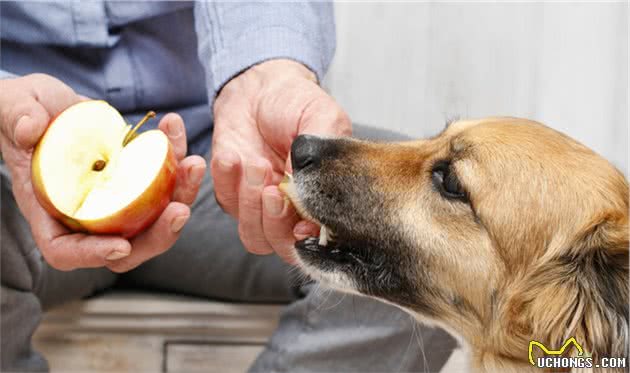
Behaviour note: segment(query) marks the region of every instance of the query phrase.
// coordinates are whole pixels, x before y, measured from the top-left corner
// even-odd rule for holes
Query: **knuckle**
[[[25,78],[28,78],[32,91],[35,95],[39,94],[36,92],[43,92],[42,88],[46,88],[55,94],[59,96],[66,97],[74,95],[74,92],[71,87],[67,85],[60,80],[50,75],[42,73],[34,73],[26,76]]]
[[[248,216],[252,216],[252,214],[260,215],[262,212],[262,200],[260,197],[256,198],[248,197],[240,199],[240,209],[244,210]]]
[[[33,88],[44,85],[50,85],[59,83],[61,82],[51,76],[43,73],[34,73],[26,76],[24,78],[28,79],[29,85]]]
[[[32,83],[39,83],[47,81],[50,77],[49,75],[42,73],[34,73],[24,76],[24,78],[28,80]]]
[[[222,195],[218,193],[215,193],[215,199],[220,208],[226,211],[231,211],[234,207],[238,205],[238,198],[231,196]]]
[[[267,242],[264,238],[256,237],[252,237],[248,232],[250,231],[243,224],[239,224],[238,230],[240,239],[244,246],[247,251],[253,254],[260,255],[264,255],[270,253],[271,249]]]

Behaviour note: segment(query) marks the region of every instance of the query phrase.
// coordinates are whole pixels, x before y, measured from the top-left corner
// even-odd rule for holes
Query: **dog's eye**
[[[439,161],[433,166],[432,173],[432,180],[434,185],[440,193],[442,195],[447,198],[452,199],[466,200],[467,198],[466,193],[455,173],[451,169],[451,164],[447,161]]]

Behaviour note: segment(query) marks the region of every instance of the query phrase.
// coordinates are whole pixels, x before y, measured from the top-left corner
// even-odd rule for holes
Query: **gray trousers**
[[[32,348],[31,338],[41,319],[42,312],[57,304],[85,297],[113,286],[119,286],[173,292],[219,300],[253,302],[288,302],[278,327],[264,350],[249,370],[256,372],[318,372],[345,371],[368,372],[438,371],[448,358],[455,345],[455,341],[441,330],[417,326],[410,316],[392,306],[367,298],[327,291],[316,291],[314,284],[298,285],[289,273],[289,267],[276,256],[258,256],[247,253],[238,237],[236,222],[222,211],[215,201],[212,182],[208,173],[205,178],[190,219],[177,243],[167,252],[122,275],[115,274],[106,269],[88,269],[63,272],[55,270],[44,261],[33,241],[28,224],[21,215],[11,192],[10,179],[4,166],[0,165],[1,179],[1,311],[1,350],[0,371],[46,371],[48,367],[45,358]],[[395,139],[395,134],[355,125],[355,136],[364,138]]]

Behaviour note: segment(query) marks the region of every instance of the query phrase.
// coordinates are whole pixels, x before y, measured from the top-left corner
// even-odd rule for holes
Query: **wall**
[[[338,44],[336,56],[325,84],[356,122],[377,125],[418,137],[432,135],[441,129],[447,119],[499,115],[528,117],[545,123],[568,134],[596,150],[625,171],[628,166],[628,5],[624,3],[425,3],[345,2],[336,4]]]

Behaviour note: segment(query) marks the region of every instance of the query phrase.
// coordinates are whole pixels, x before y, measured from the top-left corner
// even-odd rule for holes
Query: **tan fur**
[[[437,322],[462,337],[470,345],[471,361],[475,370],[505,372],[542,371],[528,364],[527,348],[530,340],[537,340],[551,347],[560,346],[567,337],[575,336],[587,352],[596,356],[627,356],[627,317],[620,317],[611,303],[628,303],[628,184],[623,175],[603,158],[565,135],[535,122],[514,118],[488,118],[475,121],[460,121],[453,123],[438,136],[432,139],[392,144],[358,143],[346,157],[369,173],[374,180],[373,188],[396,206],[396,218],[407,236],[412,238],[427,259],[417,265],[427,267],[432,277],[456,302],[450,303],[437,298],[434,305],[439,311]],[[435,193],[430,176],[434,161],[449,158],[468,194],[471,203],[451,203]],[[405,307],[420,319],[426,320],[425,315]],[[615,293],[622,299],[607,299]]]

